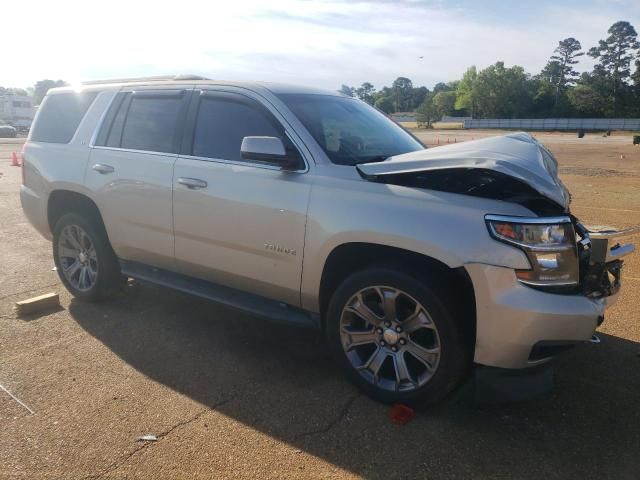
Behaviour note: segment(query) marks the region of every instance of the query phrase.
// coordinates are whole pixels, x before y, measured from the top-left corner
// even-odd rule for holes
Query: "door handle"
[[[199,189],[206,188],[208,184],[206,181],[198,179],[181,177],[177,179],[178,183],[185,186],[190,189]]]
[[[93,165],[93,169],[101,174],[105,174],[112,173],[115,171],[114,167],[110,166],[111,165],[101,164],[100,163]]]

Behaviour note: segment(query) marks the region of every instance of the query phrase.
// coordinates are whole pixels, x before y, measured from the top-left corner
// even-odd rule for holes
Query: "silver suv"
[[[386,402],[434,402],[444,397],[464,380],[473,365],[533,371],[559,351],[590,338],[620,287],[621,258],[634,248],[610,240],[630,231],[589,231],[569,211],[570,196],[558,178],[557,163],[551,153],[528,134],[518,133],[430,149],[383,114],[359,100],[326,91],[270,84],[221,82],[185,77],[180,78],[85,84],[81,87],[52,89],[40,108],[24,150],[24,184],[20,192],[24,212],[35,228],[53,243],[53,255],[62,283],[78,299],[93,301],[113,295],[129,276],[198,295],[265,317],[324,330],[331,353],[353,382],[372,396]]]

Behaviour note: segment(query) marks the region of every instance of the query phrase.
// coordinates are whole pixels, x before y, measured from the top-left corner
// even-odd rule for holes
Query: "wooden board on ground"
[[[16,315],[21,316],[30,315],[42,311],[59,307],[59,295],[56,293],[49,293],[21,301],[15,303],[15,307]]]

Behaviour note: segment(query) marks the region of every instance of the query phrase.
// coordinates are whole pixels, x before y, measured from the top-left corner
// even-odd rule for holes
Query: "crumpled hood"
[[[551,153],[529,134],[522,132],[464,142],[412,152],[391,157],[382,162],[360,164],[356,167],[365,178],[382,180],[385,175],[389,175],[450,169],[476,169],[494,170],[523,181],[543,196],[568,210],[570,195],[558,177],[558,164]]]

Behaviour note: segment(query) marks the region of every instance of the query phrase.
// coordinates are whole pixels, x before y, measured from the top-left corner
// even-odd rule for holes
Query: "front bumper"
[[[578,253],[580,260],[580,289],[570,294],[551,293],[526,286],[518,281],[512,269],[482,264],[467,264],[466,268],[474,286],[476,301],[476,339],[475,362],[482,365],[504,368],[527,368],[547,362],[552,354],[574,343],[588,340],[604,318],[605,309],[614,303],[621,286],[622,257],[634,252],[634,244],[621,245],[618,241],[620,237],[640,233],[640,226],[620,231],[606,227],[585,227],[574,218],[574,225],[579,236]]]
[[[530,360],[532,348],[541,341],[559,341],[576,342],[588,340],[592,335],[604,314],[605,308],[615,300],[616,294],[608,297],[592,298],[580,294],[572,295],[548,293],[525,286],[518,281],[513,269],[481,264],[467,264],[466,269],[474,286],[476,301],[476,343],[474,361],[481,365],[504,368],[526,368],[544,363],[549,359]]]

